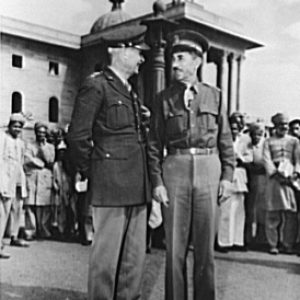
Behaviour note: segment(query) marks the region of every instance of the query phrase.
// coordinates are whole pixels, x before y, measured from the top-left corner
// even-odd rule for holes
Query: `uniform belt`
[[[171,148],[168,150],[168,154],[171,155],[183,155],[187,154],[196,155],[208,155],[217,154],[218,152],[217,148],[197,148],[193,147],[191,148]]]

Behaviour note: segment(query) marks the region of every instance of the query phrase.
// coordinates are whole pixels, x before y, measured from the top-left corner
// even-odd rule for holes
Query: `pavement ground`
[[[30,248],[19,248],[7,246],[5,250],[11,254],[11,258],[6,260],[0,260],[0,300],[6,300],[86,300],[88,260],[90,247],[86,247],[76,243],[71,243],[51,241],[35,241],[30,243]],[[217,285],[218,300],[300,300],[300,257],[280,254],[276,256],[261,252],[248,251],[242,252],[216,253]],[[153,249],[151,254],[147,255],[146,264],[143,281],[143,300],[164,300],[164,271],[165,265],[164,260],[165,250]],[[189,281],[191,281],[192,253],[190,251],[188,259]],[[191,300],[192,289],[189,292]]]

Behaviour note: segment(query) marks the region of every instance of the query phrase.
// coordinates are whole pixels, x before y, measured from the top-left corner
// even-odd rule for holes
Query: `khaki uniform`
[[[153,109],[149,137],[149,152],[150,178],[154,187],[165,184],[170,202],[169,207],[163,209],[164,224],[166,235],[167,258],[166,267],[166,300],[182,300],[187,299],[186,259],[190,236],[192,237],[194,248],[194,299],[210,300],[215,298],[215,282],[213,250],[215,235],[215,219],[219,184],[220,179],[233,180],[234,154],[231,133],[226,113],[220,99],[220,90],[199,82],[194,87],[194,98],[188,109],[185,105],[184,100],[185,85],[177,82],[159,94]],[[168,154],[164,161],[163,154],[165,148]]]

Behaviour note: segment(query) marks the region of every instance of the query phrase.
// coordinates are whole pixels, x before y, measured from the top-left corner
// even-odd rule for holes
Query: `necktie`
[[[124,84],[127,89],[129,92],[130,94],[132,90],[132,89],[131,85],[127,82],[129,81],[125,81]]]
[[[190,86],[190,85],[186,87],[184,94],[184,102],[186,109],[188,109],[189,111],[192,102],[194,98],[194,90],[193,86]]]

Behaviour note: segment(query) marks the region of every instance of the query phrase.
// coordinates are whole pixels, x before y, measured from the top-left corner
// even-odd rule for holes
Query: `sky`
[[[251,50],[246,52],[246,56],[242,66],[241,91],[241,111],[251,116],[262,117],[268,122],[273,114],[280,112],[285,112],[292,118],[300,117],[300,0],[193,0],[204,6],[204,9],[242,24],[244,34],[257,42],[262,43],[264,47]],[[88,33],[94,21],[100,16],[110,11],[112,4],[107,0],[0,0],[0,14],[6,16],[68,32],[81,35]],[[152,12],[153,0],[125,0],[122,7],[124,11],[134,17]],[[172,0],[164,0],[166,4]]]

